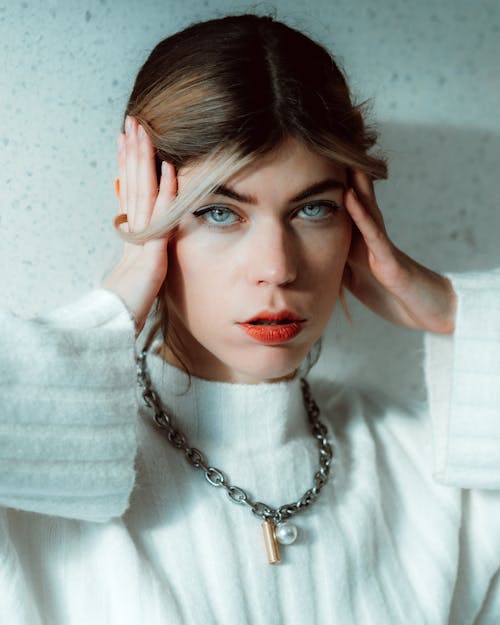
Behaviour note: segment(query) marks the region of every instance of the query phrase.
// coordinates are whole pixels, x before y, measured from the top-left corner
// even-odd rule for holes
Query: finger
[[[126,161],[125,165],[127,182],[126,187],[126,197],[128,220],[130,230],[133,231],[137,230],[135,223],[136,218],[137,196],[137,167],[138,153],[137,122],[133,117],[127,116],[125,124],[126,136]]]
[[[157,196],[158,196],[158,183],[156,173],[154,148],[150,139],[142,126],[138,123],[137,132],[138,139],[137,150],[137,200],[134,227],[137,231],[145,228],[149,225]]]
[[[353,186],[359,198],[369,212],[378,224],[381,229],[385,230],[385,225],[383,216],[378,206],[377,202],[372,178],[363,171],[354,169],[352,172],[352,178]]]
[[[161,168],[161,174],[159,190],[153,212],[153,218],[166,212],[177,194],[178,186],[177,176],[175,168],[173,164],[163,160]]]
[[[369,213],[364,204],[359,199],[353,189],[347,191],[345,203],[347,209],[356,226],[361,234],[369,251],[376,257],[380,259],[384,258],[388,254],[390,254],[390,244],[384,229],[381,229],[374,217]]]
[[[161,175],[159,192],[155,208],[155,213],[158,213],[168,208],[168,204],[176,197],[178,184],[176,171],[174,165],[164,160],[161,167]]]

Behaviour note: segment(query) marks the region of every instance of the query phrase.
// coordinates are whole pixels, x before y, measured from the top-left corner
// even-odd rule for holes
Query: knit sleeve
[[[50,515],[93,521],[103,521],[122,514],[127,507],[134,480],[134,460],[136,448],[136,425],[137,404],[135,386],[134,324],[123,303],[111,292],[101,289],[90,293],[78,302],[35,320],[23,320],[0,311],[0,505]]]
[[[449,276],[458,297],[458,304],[455,334],[451,336],[427,334],[425,338],[426,358],[425,366],[429,401],[434,433],[434,477],[441,483],[465,488],[500,489],[500,269],[489,272]]]
[[[500,532],[498,531],[500,519],[500,490],[474,490],[462,489],[461,494],[461,508],[462,514],[459,537],[459,552],[457,576],[450,611],[449,623],[459,623],[479,625],[498,625],[500,610]]]

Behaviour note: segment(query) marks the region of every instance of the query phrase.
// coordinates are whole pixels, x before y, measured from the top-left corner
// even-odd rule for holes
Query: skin
[[[351,221],[344,206],[345,168],[334,164],[312,152],[297,140],[289,139],[280,148],[227,182],[227,187],[242,196],[252,196],[254,201],[249,203],[222,196],[210,196],[202,206],[217,205],[219,213],[198,216],[186,215],[169,247],[169,265],[167,283],[167,296],[172,337],[180,337],[184,358],[193,374],[203,378],[248,383],[279,379],[294,373],[324,329],[332,313],[340,288],[351,241]],[[263,311],[277,311],[287,309],[306,320],[299,335],[287,342],[276,345],[261,344],[248,336],[236,322],[243,322]],[[291,200],[316,183],[327,179],[338,181],[340,187],[317,193],[297,202]],[[179,191],[186,187],[197,167],[179,174]],[[173,355],[167,348],[163,352],[164,358],[175,363]],[[225,221],[217,224],[216,217]]]
[[[158,239],[139,245],[125,243],[123,257],[102,285],[120,296],[135,317],[139,332],[165,278],[174,327],[188,347],[192,374],[213,379],[252,382],[281,379],[291,375],[323,329],[334,306],[342,282],[356,297],[377,314],[396,324],[439,333],[453,333],[456,310],[456,297],[449,280],[413,260],[395,246],[388,236],[370,177],[359,170],[346,171],[325,161],[298,142],[290,140],[286,149],[276,151],[230,181],[233,189],[257,196],[253,206],[222,198],[215,199],[236,212],[242,219],[232,231],[217,232],[190,215],[182,223],[176,240]],[[153,145],[134,118],[127,118],[125,134],[118,137],[119,193],[119,213],[127,213],[130,231],[141,231],[158,215],[167,210],[178,189],[189,182],[190,170],[180,171],[178,179],[172,165],[164,162],[159,190],[156,183]],[[285,347],[256,345],[238,336],[234,321],[244,321],[265,308],[278,309],[286,306],[308,318],[307,328]],[[312,225],[292,215],[299,204],[290,204],[290,197],[320,178],[318,170],[352,186],[341,195],[338,191],[319,194],[314,200],[338,200],[340,208],[330,224]],[[176,365],[175,358],[167,348],[161,354]]]

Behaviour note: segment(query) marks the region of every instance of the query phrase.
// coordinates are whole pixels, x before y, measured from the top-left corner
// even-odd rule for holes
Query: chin
[[[307,355],[307,351],[303,354],[291,354],[286,349],[280,348],[268,348],[260,354],[251,354],[242,362],[237,362],[227,363],[228,367],[233,371],[235,380],[250,383],[256,383],[266,381],[277,381],[283,379],[294,377],[296,371]]]

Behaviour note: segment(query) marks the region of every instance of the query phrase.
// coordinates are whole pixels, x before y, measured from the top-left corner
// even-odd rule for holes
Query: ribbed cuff
[[[467,488],[500,488],[500,270],[490,272],[449,275],[458,298],[456,328],[453,336],[427,334],[425,338],[426,356],[426,374],[434,436],[435,462],[435,478],[442,483]]]
[[[107,290],[96,290],[79,301],[36,320],[27,321],[0,313],[2,349],[0,357],[0,392],[2,404],[0,415],[0,505],[52,515],[89,520],[101,521],[122,514],[127,507],[134,480],[134,461],[136,450],[136,417],[137,413],[135,347],[134,330],[129,314],[119,299]]]

